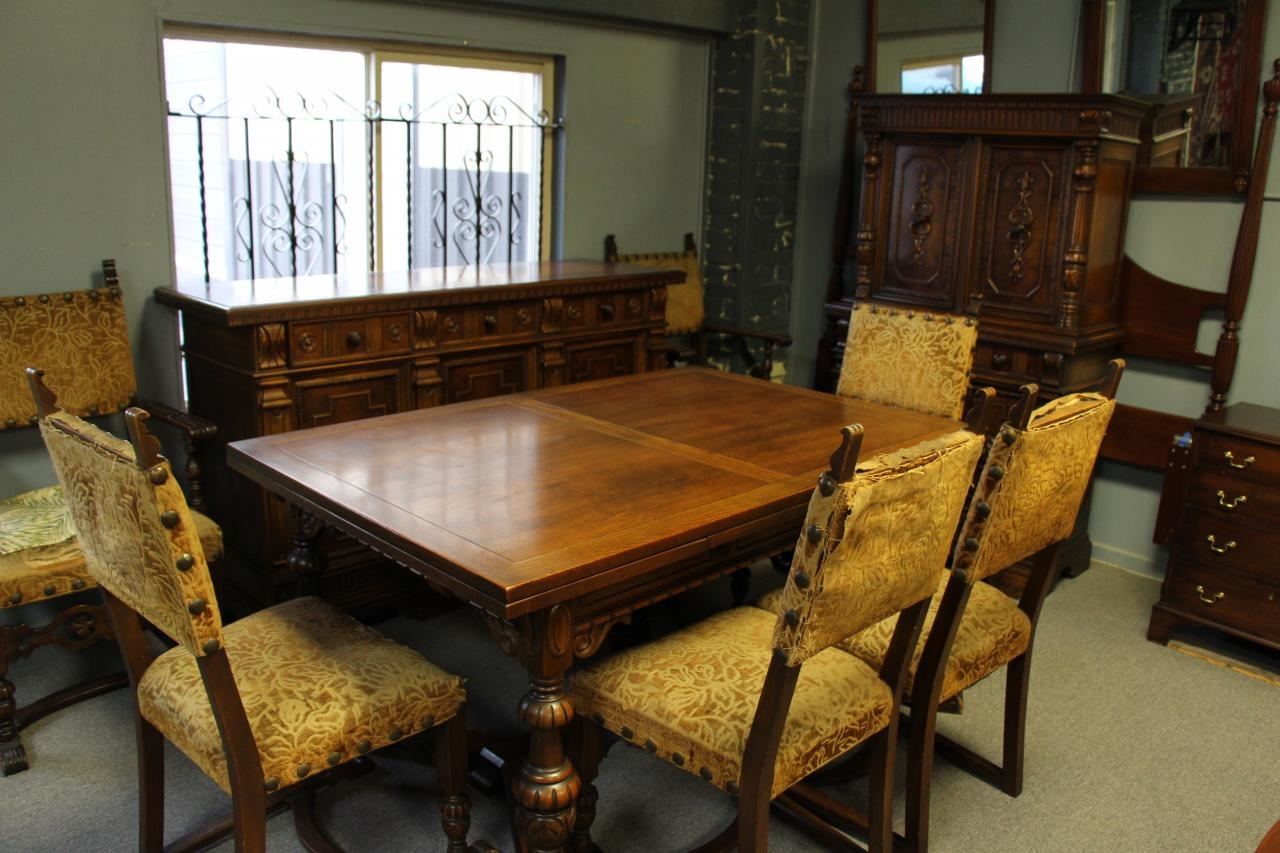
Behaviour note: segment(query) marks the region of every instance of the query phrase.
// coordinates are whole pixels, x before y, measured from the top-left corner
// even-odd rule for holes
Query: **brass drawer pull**
[[[1222,546],[1218,546],[1214,535],[1209,533],[1207,540],[1210,550],[1219,554],[1224,554],[1235,548],[1237,544],[1234,540],[1228,541]]]
[[[359,347],[363,342],[363,336],[357,331],[350,331],[346,337],[346,343],[351,347]]]
[[[1211,597],[1206,596],[1206,589],[1201,585],[1197,585],[1195,589],[1200,600],[1207,605],[1211,605],[1225,598],[1225,593],[1221,591],[1216,593]]]
[[[1226,499],[1226,495],[1223,490],[1217,491],[1218,505],[1228,510],[1233,510],[1242,504],[1247,503],[1247,496],[1241,495],[1234,498],[1229,502]]]
[[[1234,454],[1230,451],[1224,451],[1224,457],[1230,466],[1237,469],[1244,469],[1249,467],[1256,459],[1252,456],[1245,457],[1243,461],[1238,463],[1235,460]]]

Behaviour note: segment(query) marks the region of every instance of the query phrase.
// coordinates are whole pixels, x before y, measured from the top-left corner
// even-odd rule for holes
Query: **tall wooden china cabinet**
[[[861,201],[852,225],[847,255],[853,262],[853,289],[827,305],[831,375],[840,367],[852,297],[958,312],[978,309],[980,333],[973,384],[995,386],[1004,405],[1011,404],[1020,385],[1036,381],[1046,399],[1090,387],[1103,378],[1108,360],[1117,355],[1123,335],[1118,318],[1118,290],[1126,216],[1145,107],[1139,102],[1113,96],[1043,95],[858,95],[854,110],[864,143],[861,160]]]

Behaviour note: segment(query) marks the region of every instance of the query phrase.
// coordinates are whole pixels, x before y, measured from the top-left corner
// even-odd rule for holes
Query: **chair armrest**
[[[169,425],[182,432],[191,445],[208,440],[216,436],[218,431],[217,425],[206,419],[176,409],[161,402],[138,400],[134,403],[149,412],[153,418]]]
[[[791,336],[787,334],[755,330],[748,330],[710,324],[704,324],[703,331],[708,333],[756,339],[782,347],[790,347],[793,342]]]

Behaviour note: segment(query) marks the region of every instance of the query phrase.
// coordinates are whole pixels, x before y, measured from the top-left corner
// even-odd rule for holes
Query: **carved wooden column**
[[[325,567],[327,559],[322,549],[316,547],[316,542],[325,529],[322,521],[313,515],[295,507],[292,511],[294,518],[294,545],[286,560],[292,574],[296,579],[296,594],[300,596],[320,596],[320,587],[319,578]]]
[[[863,159],[862,209],[857,234],[856,265],[856,293],[859,299],[865,298],[870,294],[875,258],[876,226],[879,216],[879,203],[878,186],[882,162],[881,133],[868,131],[865,135],[867,149]],[[874,110],[869,110],[864,116],[864,123],[868,115],[874,115]]]
[[[531,687],[517,706],[518,717],[531,729],[529,753],[511,783],[516,826],[521,846],[528,851],[559,851],[565,848],[575,821],[576,806],[581,786],[580,780],[566,753],[563,732],[574,715],[571,701],[564,691],[566,673],[574,659],[574,625],[570,608],[562,604],[523,618],[518,625],[517,650],[530,675]]]
[[[1078,329],[1081,293],[1087,271],[1089,230],[1091,224],[1092,203],[1097,174],[1097,160],[1099,143],[1095,138],[1075,143],[1076,161],[1073,171],[1073,192],[1070,228],[1070,242],[1063,261],[1063,288],[1059,318],[1059,327],[1067,329]],[[1105,126],[1106,120],[1104,111],[1096,120]]]

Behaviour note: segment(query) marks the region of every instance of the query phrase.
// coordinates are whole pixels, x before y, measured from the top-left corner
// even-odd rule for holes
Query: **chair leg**
[[[433,733],[435,758],[441,795],[440,813],[443,830],[448,840],[447,849],[450,853],[467,853],[467,837],[470,826],[470,803],[465,791],[468,773],[467,766],[467,737],[465,708],[460,708],[457,714],[445,723],[436,727]]]
[[[928,848],[931,788],[936,727],[936,710],[913,709],[910,718],[906,799],[905,834],[908,848],[915,853],[925,853]]]
[[[868,818],[868,850],[872,853],[890,853],[893,849],[893,797],[895,785],[895,756],[897,729],[896,723],[876,735],[872,744]]]
[[[739,799],[737,821],[737,848],[740,853],[762,853],[768,849],[768,822],[770,811],[770,792],[761,786],[760,790],[751,792],[743,790]]]
[[[1026,717],[1030,668],[1030,649],[1022,655],[1009,663],[1007,673],[1003,742],[1002,790],[1011,797],[1019,796],[1023,786]]]
[[[160,732],[138,714],[136,718],[136,730],[138,746],[139,812],[139,850],[145,853],[161,853],[164,848],[164,739]]]
[[[266,853],[266,803],[265,792],[260,791],[254,796],[237,796],[233,794],[233,822],[235,841],[234,847],[235,853]]]
[[[596,816],[596,807],[599,792],[593,783],[598,774],[599,766],[604,754],[604,733],[598,725],[581,718],[576,718],[570,723],[569,738],[569,757],[573,766],[577,769],[581,785],[575,822],[568,846],[571,853],[598,853],[599,849],[591,839],[590,830]]]
[[[18,657],[19,637],[18,632],[12,625],[0,626],[0,772],[6,777],[28,769],[28,763],[16,720],[16,703],[14,699],[15,685],[6,677],[9,664]]]

